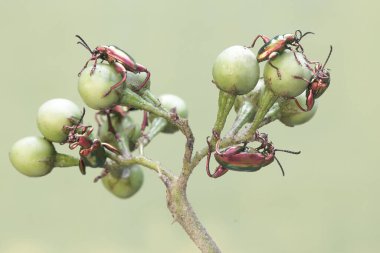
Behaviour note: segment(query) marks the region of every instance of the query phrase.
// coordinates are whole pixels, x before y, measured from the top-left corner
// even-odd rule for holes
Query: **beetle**
[[[302,111],[309,111],[313,108],[315,100],[321,96],[326,90],[329,86],[330,82],[330,75],[329,71],[325,67],[332,53],[333,48],[330,44],[330,50],[328,55],[323,65],[318,62],[308,62],[315,65],[313,70],[313,74],[310,80],[303,79],[303,78],[298,76],[294,76],[294,78],[299,79],[305,80],[309,84],[306,90],[306,103],[307,109],[305,109],[299,104],[298,100],[294,98],[297,105]]]
[[[115,70],[122,75],[122,79],[111,87],[110,90],[103,96],[106,96],[113,90],[119,87],[126,80],[127,76],[127,71],[135,73],[145,72],[147,75],[143,83],[142,83],[136,88],[136,92],[137,91],[143,88],[147,83],[150,78],[150,73],[147,68],[142,65],[138,63],[127,53],[121,49],[115,46],[111,45],[105,45],[97,46],[93,51],[83,39],[83,38],[78,35],[75,36],[80,40],[76,44],[80,44],[88,50],[91,54],[91,58],[87,61],[82,69],[78,74],[79,77],[83,71],[87,66],[90,61],[95,60],[94,64],[90,74],[93,74],[96,68],[97,60],[100,59],[107,62],[114,67]]]
[[[107,143],[102,143],[100,140],[91,138],[91,134],[94,129],[90,126],[82,125],[82,121],[85,114],[85,110],[83,107],[83,112],[81,117],[79,121],[76,125],[63,127],[64,131],[68,132],[68,136],[65,141],[60,144],[68,143],[71,150],[72,150],[79,146],[80,148],[79,155],[80,153],[79,167],[80,171],[84,176],[86,173],[86,163],[93,167],[100,167],[104,165],[106,158],[106,156],[104,148],[116,154],[121,155],[117,148]]]
[[[234,146],[229,147],[222,151],[220,151],[220,139],[217,141],[215,149],[216,149],[214,156],[219,165],[212,174],[209,169],[210,155],[211,153],[208,154],[206,165],[206,171],[209,177],[216,178],[222,176],[230,170],[239,171],[252,172],[257,171],[266,166],[270,164],[275,160],[276,160],[282,172],[283,176],[285,175],[282,165],[279,161],[275,156],[275,151],[280,151],[289,153],[294,154],[300,154],[301,152],[297,152],[286,150],[275,149],[271,142],[268,142],[267,135],[265,134],[260,134],[257,139],[262,143],[258,148],[247,147],[247,142],[242,145]],[[211,148],[210,143],[208,140],[209,148]]]
[[[258,50],[257,58],[258,62],[262,62],[267,60],[271,67],[275,69],[280,80],[281,78],[281,74],[278,68],[271,63],[270,61],[280,54],[286,49],[290,49],[294,54],[296,60],[301,66],[301,63],[296,56],[296,52],[300,52],[303,53],[303,48],[299,41],[308,34],[315,34],[312,32],[307,32],[303,34],[300,30],[296,30],[294,34],[285,34],[276,36],[271,39],[264,35],[257,35],[252,44],[249,48],[253,48],[257,40],[257,39],[261,38],[265,44]],[[296,47],[293,49],[289,46]]]

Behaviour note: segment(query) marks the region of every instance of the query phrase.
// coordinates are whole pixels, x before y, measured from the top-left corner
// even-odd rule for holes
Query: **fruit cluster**
[[[213,67],[213,82],[219,90],[218,114],[212,133],[212,138],[208,143],[209,147],[208,160],[206,169],[209,176],[216,178],[225,174],[228,170],[247,171],[255,171],[267,165],[276,158],[274,154],[277,149],[273,148],[272,144],[268,144],[267,136],[263,137],[257,130],[262,126],[278,119],[284,124],[291,127],[308,122],[315,115],[317,108],[316,99],[322,95],[330,84],[330,75],[325,66],[332,52],[332,46],[330,52],[324,64],[317,62],[309,61],[300,43],[300,39],[311,32],[303,34],[298,30],[293,34],[278,35],[271,39],[263,35],[258,35],[250,47],[238,46],[233,46],[226,49],[218,55]],[[237,115],[225,138],[234,138],[240,134],[246,137],[242,146],[231,146],[222,151],[218,147],[222,139],[220,135],[225,125],[226,119],[234,105]],[[216,149],[215,158],[220,165],[212,174],[209,170],[209,163],[211,152]],[[258,51],[257,56],[253,51],[253,46],[258,38],[263,38],[264,44]],[[257,141],[262,144],[257,148],[250,148],[246,146],[248,141]],[[266,61],[262,78],[260,78],[259,62]]]
[[[78,90],[82,99],[87,106],[97,111],[95,119],[98,125],[96,135],[93,126],[84,124],[85,111],[70,100],[60,98],[52,99],[42,104],[38,111],[37,118],[37,125],[43,137],[26,137],[16,142],[12,147],[9,154],[10,161],[17,170],[23,174],[32,177],[38,177],[46,175],[56,167],[65,167],[78,166],[82,174],[86,174],[86,167],[103,168],[102,172],[94,181],[101,179],[105,188],[115,195],[121,198],[128,198],[139,190],[143,182],[143,173],[139,165],[135,164],[125,167],[114,169],[111,165],[118,162],[118,156],[126,159],[130,158],[133,151],[148,144],[158,133],[174,133],[179,129],[165,118],[159,116],[168,115],[186,118],[188,113],[185,102],[180,98],[174,95],[166,94],[156,98],[150,91],[150,79],[141,90],[136,90],[146,79],[146,73],[135,73],[127,71],[127,78],[125,82],[115,89],[111,89],[114,84],[120,81],[122,77],[115,69],[112,64],[98,63],[95,69],[91,66],[84,68],[79,77]],[[79,158],[57,152],[53,143],[67,146],[73,150],[79,150]],[[143,119],[141,125],[134,122],[130,114],[143,110]]]
[[[126,198],[136,193],[143,183],[143,175],[140,167],[133,163],[122,163],[133,157],[132,152],[143,149],[158,133],[175,133],[180,127],[190,144],[188,162],[195,158],[191,156],[193,137],[190,129],[184,131],[178,119],[186,119],[188,115],[186,104],[180,97],[168,94],[157,97],[150,91],[150,73],[147,68],[137,63],[125,52],[114,46],[98,46],[93,51],[81,37],[77,36],[81,41],[77,42],[82,45],[92,54],[79,74],[78,90],[83,101],[88,107],[97,110],[95,117],[98,127],[96,135],[93,127],[84,123],[85,111],[69,100],[60,98],[48,100],[38,110],[37,125],[43,137],[26,137],[16,142],[11,149],[9,156],[14,167],[23,174],[33,177],[45,176],[56,167],[78,166],[82,174],[86,174],[86,167],[103,168],[102,172],[94,181],[101,179],[105,187],[116,196]],[[324,64],[308,60],[300,43],[301,38],[307,35],[298,30],[293,34],[278,35],[272,39],[262,35],[257,36],[251,47],[233,46],[226,49],[218,55],[213,66],[213,82],[219,90],[218,111],[211,138],[208,142],[209,149],[207,167],[208,176],[216,178],[225,174],[228,170],[243,171],[256,171],[276,160],[275,151],[285,151],[276,149],[265,134],[256,131],[262,126],[278,119],[287,126],[293,126],[305,123],[311,119],[317,110],[316,100],[325,92],[330,82],[330,75],[325,66],[330,54]],[[220,149],[222,139],[221,134],[233,106],[238,114],[225,137],[243,145],[228,145],[224,151]],[[70,149],[79,151],[79,158],[57,152],[53,143],[65,145]],[[215,150],[215,159],[220,165],[214,173],[210,173],[209,164],[211,153]],[[142,112],[142,124],[136,124],[130,116],[133,111]],[[259,37],[265,42],[256,55],[252,48]],[[247,147],[248,142],[258,141],[261,145],[257,148]],[[266,61],[261,79],[259,65],[261,61]],[[94,61],[93,66],[87,66],[90,61]],[[299,153],[284,150],[290,153]],[[241,142],[236,141],[237,136]],[[99,58],[103,63],[98,63]]]

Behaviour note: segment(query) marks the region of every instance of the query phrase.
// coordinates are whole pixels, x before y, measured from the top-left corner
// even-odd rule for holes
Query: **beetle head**
[[[301,31],[302,30],[296,30],[294,34],[294,40],[289,43],[293,43],[293,45],[297,47],[294,49],[298,52],[304,53],[303,52],[303,47],[299,43],[303,37],[304,37],[308,34],[315,34],[312,32],[307,32],[303,34]]]
[[[315,34],[312,32],[308,32],[304,33],[303,34],[301,30],[296,30],[294,34],[295,39],[295,43],[296,41],[297,43],[301,41],[300,40],[308,34]]]
[[[330,75],[329,70],[325,67],[331,55],[332,51],[332,47],[330,44],[330,50],[328,55],[323,65],[319,63],[316,64],[315,69],[315,76],[313,82],[312,80],[311,89],[312,91],[315,99],[319,97],[325,92],[328,87],[330,83]]]

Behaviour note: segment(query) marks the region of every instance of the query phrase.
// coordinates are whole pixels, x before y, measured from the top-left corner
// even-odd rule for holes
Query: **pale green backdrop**
[[[203,223],[224,252],[243,252],[374,253],[380,251],[379,120],[380,72],[378,47],[380,18],[377,11],[380,7],[378,1],[346,1],[308,0],[270,1],[266,0],[248,1],[239,0],[229,1],[125,1],[117,0],[99,1],[45,1],[0,0],[1,137],[0,154],[0,253],[30,253],[171,252],[186,253],[198,251],[179,225],[174,223],[166,207],[164,187],[155,174],[146,170],[144,188],[130,200],[119,200],[104,190],[102,185],[91,182],[100,171],[91,169],[87,176],[81,176],[77,168],[56,169],[48,176],[41,178],[27,178],[13,169],[8,159],[8,151],[13,142],[24,136],[39,135],[35,122],[36,110],[45,100],[56,97],[68,98],[83,106],[76,88],[77,74],[90,54],[76,43],[75,33],[82,35],[91,46],[112,43],[124,49],[152,71],[152,91],[157,94],[174,93],[187,100],[190,111],[190,122],[196,137],[196,149],[205,146],[205,137],[210,134],[216,111],[217,91],[211,81],[211,68],[216,55],[226,47],[236,44],[249,45],[257,34],[273,35],[292,32],[297,29],[316,32],[315,36],[307,36],[302,43],[310,58],[324,60],[331,43],[335,48],[328,66],[331,70],[332,79],[331,86],[320,100],[320,106],[314,119],[306,125],[290,129],[277,122],[265,128],[277,147],[303,151],[299,156],[277,154],[288,174],[283,178],[275,163],[256,173],[229,173],[218,181],[206,177],[203,161],[189,182],[189,198]],[[173,136],[159,136],[145,152],[149,157],[159,160],[166,166],[178,171],[182,155],[183,137],[178,134]]]

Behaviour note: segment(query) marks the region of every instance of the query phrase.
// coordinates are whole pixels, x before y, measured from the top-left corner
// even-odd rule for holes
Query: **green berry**
[[[78,81],[78,90],[83,101],[91,108],[97,110],[101,110],[106,109],[111,107],[119,102],[122,96],[120,92],[124,84],[115,90],[112,90],[107,96],[106,94],[110,89],[114,85],[120,81],[122,77],[113,67],[107,64],[98,63],[95,70],[91,75],[92,66],[87,67],[81,74]]]
[[[9,154],[9,158],[13,166],[21,173],[27,176],[34,177],[40,177],[45,175],[51,172],[54,167],[54,163],[56,154],[53,144],[44,138],[40,137],[31,136],[18,140],[11,148]]]
[[[67,132],[62,128],[65,126],[69,126],[74,125],[76,120],[77,122],[80,118],[82,113],[80,108],[70,100],[60,98],[56,98],[47,101],[41,105],[38,111],[37,118],[37,125],[40,131],[45,138],[51,141],[60,143],[66,140],[67,136]]]
[[[289,99],[280,104],[281,116],[279,120],[284,124],[291,127],[298,125],[303,124],[309,121],[315,114],[317,110],[318,104],[317,99],[312,109],[309,111],[302,111],[297,105],[294,99]],[[305,92],[300,95],[296,97],[296,98],[301,106],[305,106],[306,102],[306,97]]]
[[[307,67],[307,63],[303,54],[299,53],[295,53],[300,63],[297,61],[293,52],[289,50],[286,50],[279,55],[265,64],[264,71],[264,77],[265,85],[271,89],[275,95],[281,97],[292,98],[297,96],[304,92],[307,87],[309,83],[304,80],[310,80],[312,73]],[[279,69],[281,80],[278,75],[277,70],[270,65],[270,63]]]
[[[242,46],[233,46],[226,49],[219,54],[216,59],[214,63],[212,72],[213,76],[213,80],[216,85],[219,89],[224,91],[232,95],[240,95],[245,94],[254,89],[257,82],[260,74],[259,65],[257,61],[256,56],[250,49]]]
[[[188,116],[188,110],[185,101],[181,98],[175,95],[169,94],[164,94],[159,97],[159,101],[161,102],[162,107],[170,111],[175,111],[179,116],[183,118],[187,118]],[[153,114],[149,114],[149,120],[152,122],[151,125],[149,132],[152,132],[155,128],[155,130],[159,129],[159,132],[169,133],[173,133],[177,131],[179,129],[174,125],[172,124],[165,119],[158,117],[157,116]],[[152,139],[158,132],[152,136],[151,135]]]
[[[103,186],[108,190],[114,195],[120,198],[128,198],[134,195],[141,187],[143,183],[144,177],[142,170],[137,164],[132,166],[124,169],[120,171],[110,172],[109,174],[102,178]]]

